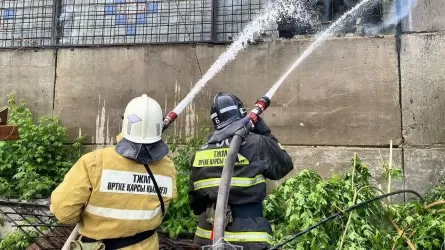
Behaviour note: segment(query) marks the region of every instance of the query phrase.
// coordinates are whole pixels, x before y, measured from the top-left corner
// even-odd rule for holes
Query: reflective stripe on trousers
[[[265,180],[264,176],[260,174],[260,175],[255,176],[254,178],[241,177],[232,177],[231,184],[231,186],[240,187],[247,187],[256,185],[265,182]],[[221,178],[208,178],[210,179],[205,179],[194,182],[194,189],[197,190],[206,188],[219,186],[221,181]]]
[[[261,242],[265,243],[272,244],[272,236],[266,232],[224,232],[224,240],[230,242]],[[210,240],[211,236],[211,232],[210,230],[206,230],[199,227],[197,227],[197,229],[195,233],[196,236]]]

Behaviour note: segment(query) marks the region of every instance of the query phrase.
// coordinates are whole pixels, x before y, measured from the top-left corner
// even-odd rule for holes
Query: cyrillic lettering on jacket
[[[130,194],[153,195],[157,195],[155,188],[151,179],[148,174],[127,171],[113,170],[104,169],[102,172],[100,187],[100,192],[125,193]],[[154,174],[154,175],[162,196],[168,197],[172,197],[172,178],[167,176],[158,175]]]

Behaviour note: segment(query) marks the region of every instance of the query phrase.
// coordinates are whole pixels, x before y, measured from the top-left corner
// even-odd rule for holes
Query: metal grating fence
[[[216,11],[215,18],[216,22],[215,26],[216,40],[219,41],[232,41],[237,34],[242,31],[245,26],[255,15],[259,13],[262,7],[266,1],[256,0],[218,0],[216,4]]]
[[[10,224],[19,234],[15,237],[20,237],[22,241],[28,241],[33,243],[26,249],[30,250],[54,250],[61,249],[74,227],[74,225],[60,225],[55,217],[51,214],[47,205],[24,203],[4,200],[0,200],[0,215],[3,219],[5,224]]]
[[[67,45],[84,44],[116,44],[147,43],[163,43],[184,42],[207,41],[211,41],[211,19],[212,9],[210,0],[192,1],[183,1],[179,0],[150,2],[138,0],[117,0],[113,1],[103,0],[64,0],[60,19],[62,29],[61,44]]]
[[[31,250],[61,250],[76,225],[61,225],[50,211],[49,205],[28,203],[4,200],[0,200],[0,223],[11,231],[3,236],[0,232],[0,239],[12,232],[15,237],[20,237],[22,242],[29,242],[30,246],[21,246],[16,248]],[[199,248],[193,241],[194,234],[182,234],[174,239],[170,239],[167,232],[158,232],[159,244],[159,250],[198,250]]]
[[[63,46],[96,46],[120,44],[185,43],[198,42],[230,42],[260,10],[264,7],[267,0],[0,0],[0,48]],[[308,0],[308,2],[316,2],[320,22],[327,24],[350,8],[358,0]],[[294,23],[278,23],[268,35],[274,37],[290,37],[301,34],[311,34],[317,30],[312,27],[300,27]],[[372,22],[381,20],[382,14],[382,6],[379,10],[372,13]],[[391,2],[394,0],[381,0],[385,2]]]
[[[54,11],[53,13],[54,4],[53,0],[0,0],[0,47],[16,47],[39,46],[51,45],[53,43],[52,39],[54,36],[53,25]]]

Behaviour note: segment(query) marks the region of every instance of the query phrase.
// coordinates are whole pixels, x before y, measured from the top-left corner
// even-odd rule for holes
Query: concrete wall
[[[329,40],[292,73],[274,97],[270,109],[263,115],[274,133],[286,147],[294,159],[297,173],[302,168],[315,169],[325,177],[346,171],[355,151],[371,167],[375,183],[385,184],[381,177],[382,159],[387,162],[389,153],[388,144],[391,139],[397,148],[394,152],[394,165],[404,169],[405,178],[393,185],[424,191],[445,174],[445,58],[445,36],[440,25],[433,25],[431,20],[436,20],[438,10],[445,16],[445,8],[440,8],[442,1],[421,0],[406,20],[411,20],[411,26],[404,25],[404,32],[400,37],[346,38],[334,38]],[[108,145],[114,143],[114,138],[120,128],[120,119],[126,103],[133,97],[146,93],[158,100],[167,114],[178,103],[224,50],[226,46],[188,45],[166,45],[160,46],[72,49],[59,49],[55,51],[20,51],[0,53],[0,101],[4,104],[6,94],[14,90],[29,103],[38,114],[51,113],[61,116],[72,138],[80,134],[87,135],[88,143],[93,145]],[[183,137],[203,135],[199,128],[210,126],[208,110],[213,95],[218,91],[230,91],[240,96],[249,106],[271,86],[312,40],[277,41],[253,45],[243,52],[210,82],[187,108],[167,134]],[[278,184],[270,182],[270,189]]]
[[[383,38],[367,38],[333,39],[320,48],[289,76],[274,97],[271,106],[264,116],[276,134],[285,145],[387,145],[390,139],[401,143],[400,130],[400,123],[397,118],[400,117],[397,66],[397,56],[395,50],[395,40],[392,36]],[[253,103],[259,96],[263,95],[305,49],[312,40],[300,40],[295,42],[285,42],[281,41],[259,45],[241,55],[209,84],[209,88],[213,93],[219,89],[236,92],[247,103]],[[213,54],[210,48],[200,47],[197,54],[202,65],[209,65],[209,61],[214,61],[219,53]]]
[[[381,146],[387,144],[392,138],[397,144],[401,142],[401,134],[397,63],[394,37],[380,38],[333,39],[329,41],[288,78],[273,100],[270,108],[264,116],[284,145],[370,145]],[[119,48],[60,50],[58,56],[55,110],[70,127],[72,137],[80,132],[87,135],[91,143],[111,143],[119,130],[119,120],[126,102],[140,93],[146,92],[164,104],[166,111],[170,110],[187,94],[191,87],[212,64],[226,47],[184,46],[153,46],[134,48]],[[279,41],[257,45],[243,53],[222,72],[215,77],[189,107],[173,129],[176,135],[197,135],[197,124],[208,124],[208,110],[214,94],[218,91],[233,91],[249,105],[262,95],[308,45],[310,40],[289,42]],[[335,63],[325,59],[333,58]],[[323,74],[318,73],[323,68]]]
[[[70,135],[74,136],[80,133],[88,136],[88,142],[96,144],[112,144],[120,130],[121,120],[126,103],[135,97],[145,93],[151,96],[160,102],[166,112],[170,111],[189,91],[193,83],[197,81],[201,75],[192,45],[182,46],[152,46],[126,49],[126,48],[60,50],[58,56],[57,78],[55,102],[55,113],[60,115],[69,126]],[[208,95],[200,95],[188,108],[171,130],[178,136],[182,136],[186,133],[190,135],[195,135],[200,115],[207,114],[204,100],[208,100],[210,96],[210,91]]]
[[[445,33],[426,33],[424,34],[411,34],[402,36],[401,72],[402,88],[403,133],[407,144],[412,145],[422,145],[445,144],[445,94]]]
[[[417,4],[410,13],[407,18],[404,19],[403,24],[403,28],[404,32],[408,33],[413,32],[424,32],[445,31],[445,18],[444,14],[445,10],[445,1],[441,0],[417,0],[418,3]],[[405,1],[408,2],[415,2],[417,1]]]
[[[387,189],[387,182],[384,177],[383,172],[383,163],[388,163],[390,151],[388,148],[368,148],[346,147],[316,147],[288,146],[286,148],[293,160],[295,169],[283,179],[279,181],[272,181],[268,180],[268,192],[270,192],[282,182],[293,175],[297,174],[304,169],[312,169],[318,172],[324,178],[330,177],[334,174],[340,175],[351,169],[351,164],[355,153],[369,167],[372,177],[372,183],[383,190]],[[402,167],[403,163],[402,149],[393,149],[393,166]],[[404,179],[396,179],[391,182],[392,190],[401,189],[404,187]],[[416,187],[421,185],[415,183]]]
[[[14,92],[18,100],[22,98],[28,103],[38,116],[52,113],[53,105],[55,66],[55,51],[47,50],[40,51],[26,51],[0,52],[0,106],[7,105],[7,95]]]
[[[445,0],[419,0],[417,6],[412,10],[411,15],[405,19],[401,39],[400,66],[402,115],[404,146],[404,167],[406,188],[411,188],[423,191],[432,185],[440,178],[445,176],[445,49]]]

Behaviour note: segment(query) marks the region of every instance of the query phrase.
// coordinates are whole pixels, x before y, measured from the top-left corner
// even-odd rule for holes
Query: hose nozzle
[[[175,112],[172,111],[167,114],[167,115],[164,119],[163,123],[163,127],[162,132],[163,132],[170,126],[173,121],[175,121],[178,116]]]
[[[253,125],[258,121],[258,118],[261,113],[268,108],[270,104],[270,99],[266,96],[262,96],[264,97],[260,97],[256,102],[253,109],[252,110],[248,115],[250,118]]]

